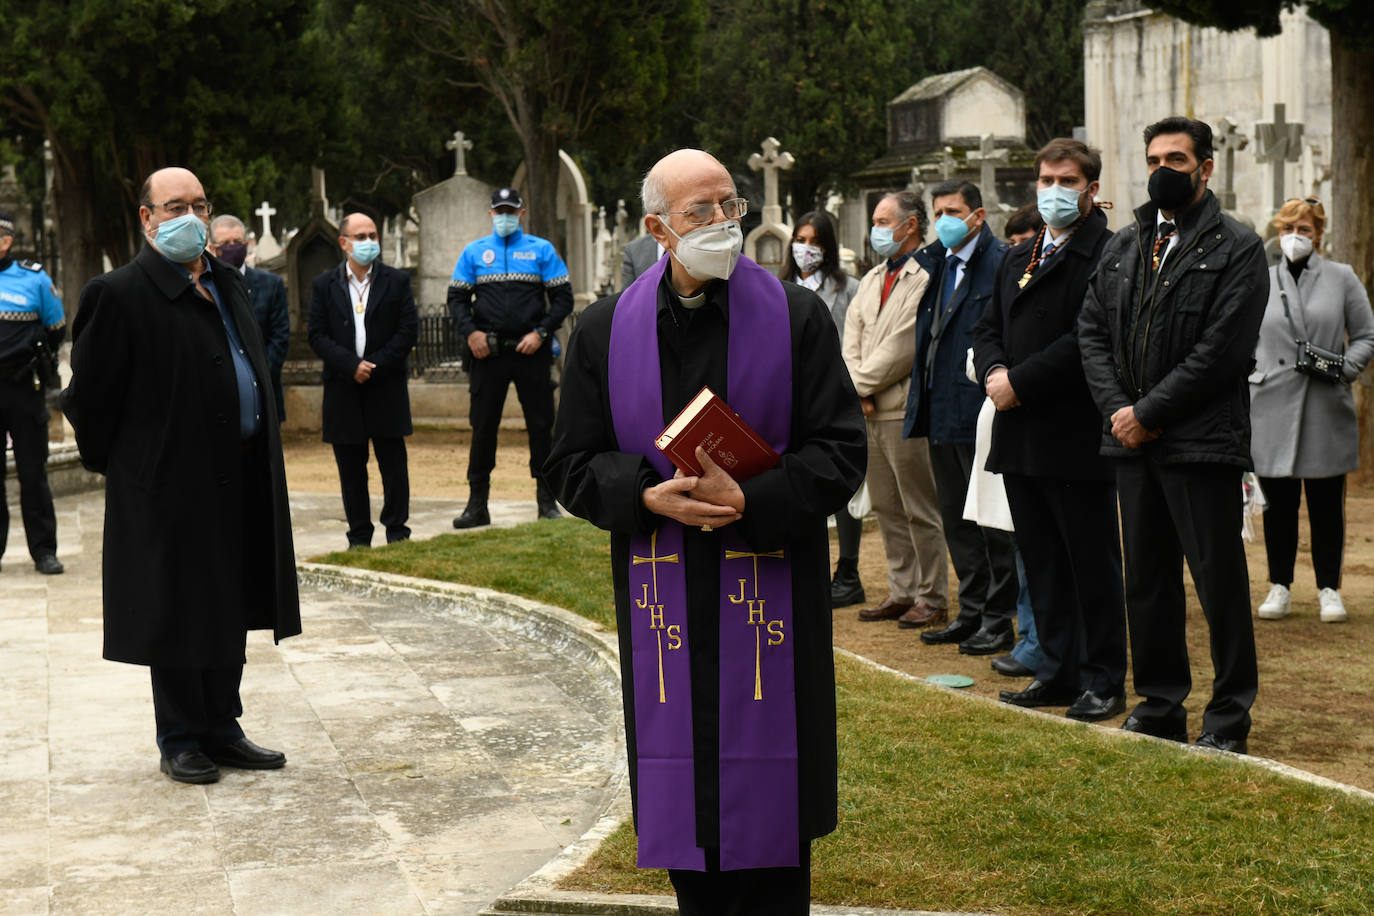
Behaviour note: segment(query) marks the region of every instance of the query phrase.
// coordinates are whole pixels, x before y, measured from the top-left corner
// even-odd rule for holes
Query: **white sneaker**
[[[1269,620],[1277,620],[1285,617],[1290,613],[1291,599],[1290,589],[1286,586],[1279,584],[1271,584],[1271,588],[1264,602],[1258,607],[1257,612],[1259,618]],[[1335,599],[1339,604],[1339,596]]]
[[[1324,588],[1319,591],[1320,618],[1322,622],[1328,623],[1345,622],[1347,618],[1347,613],[1342,600],[1337,590],[1329,588]]]

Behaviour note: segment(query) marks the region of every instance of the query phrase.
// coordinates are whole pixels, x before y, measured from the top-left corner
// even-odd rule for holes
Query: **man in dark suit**
[[[323,440],[332,444],[340,476],[350,549],[370,546],[374,528],[371,521],[366,467],[370,439],[383,482],[384,502],[379,518],[389,543],[408,538],[408,469],[404,437],[412,433],[408,388],[407,357],[418,337],[418,314],[408,274],[377,261],[380,248],[375,222],[364,213],[351,213],[341,221],[339,243],[346,256],[345,262],[314,278],[308,322],[309,344],[323,361]]]
[[[1085,381],[1077,340],[1077,319],[1088,283],[1110,234],[1104,213],[1093,205],[1101,169],[1100,153],[1079,141],[1060,137],[1036,154],[1038,208],[1045,223],[1032,239],[1015,246],[1002,261],[992,302],[974,329],[975,372],[997,408],[987,469],[1002,474],[1028,581],[1042,656],[1029,688],[1001,693],[1002,701],[1025,707],[1068,706],[1068,717],[1095,722],[1123,712],[1126,659],[1125,613],[1113,467],[1099,452],[1101,421]]]
[[[962,517],[973,466],[976,422],[984,398],[980,388],[966,376],[967,351],[972,345],[972,329],[992,296],[996,272],[1008,247],[987,226],[980,190],[969,182],[949,181],[932,188],[932,208],[938,241],[918,251],[915,259],[931,276],[920,306],[916,327],[916,352],[905,414],[904,437],[929,437],[931,461],[947,545],[958,579],[959,613],[955,620],[941,629],[923,632],[920,637],[925,644],[958,643],[961,654],[988,655],[1011,649],[1014,641],[1012,622],[1019,588],[1015,569],[1015,545],[1010,533],[981,526]]]
[[[621,290],[627,289],[636,278],[654,264],[664,254],[664,250],[651,234],[647,233],[630,241],[625,247],[622,254],[621,277]]]
[[[236,720],[242,712],[239,693],[248,629],[272,629],[276,640],[300,633],[299,603],[283,459],[274,403],[263,395],[268,370],[263,343],[248,307],[248,295],[240,274],[204,251],[210,207],[198,178],[183,168],[154,172],[141,188],[139,214],[147,243],[132,262],[92,280],[83,291],[73,329],[72,382],[61,398],[85,466],[107,476],[103,555],[105,659],[150,666],[161,770],[177,782],[208,783],[219,779],[219,766],[267,770],[284,766],[286,756],[249,742]]]
[[[245,266],[247,247],[245,226],[235,215],[221,214],[211,220],[208,249],[222,261],[239,270],[247,283],[251,308],[267,349],[267,356],[279,422],[284,422],[285,416],[281,376],[289,345],[290,329],[284,282],[276,274]]]

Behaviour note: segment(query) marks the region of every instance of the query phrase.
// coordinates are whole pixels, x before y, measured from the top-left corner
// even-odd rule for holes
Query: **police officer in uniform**
[[[549,452],[554,411],[551,377],[552,337],[574,306],[567,267],[549,241],[523,232],[521,224],[525,211],[519,191],[505,187],[493,193],[491,201],[492,234],[468,244],[456,264],[446,300],[453,322],[469,348],[470,416],[473,431],[468,468],[470,495],[465,511],[453,522],[455,528],[470,528],[491,523],[487,505],[491,472],[494,466],[499,423],[510,383],[514,382],[523,411],[529,439],[531,477],[536,477],[539,518],[559,518],[556,501],[538,474]]]
[[[48,414],[43,393],[44,384],[56,384],[56,352],[66,333],[63,307],[53,290],[52,281],[38,263],[13,260],[14,222],[12,214],[0,212],[0,424],[11,439],[20,486],[21,510],[29,551],[38,572],[50,575],[65,571],[56,556],[56,520],[45,468],[48,453]],[[8,539],[9,515],[7,500],[0,490],[0,554]]]

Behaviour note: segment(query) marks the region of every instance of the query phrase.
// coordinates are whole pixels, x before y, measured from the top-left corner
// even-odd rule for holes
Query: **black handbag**
[[[1341,383],[1343,378],[1344,355],[1339,353],[1317,346],[1299,336],[1292,318],[1287,295],[1283,287],[1282,276],[1283,269],[1281,265],[1278,272],[1280,294],[1286,317],[1297,348],[1297,356],[1294,367],[1294,371],[1331,384]]]

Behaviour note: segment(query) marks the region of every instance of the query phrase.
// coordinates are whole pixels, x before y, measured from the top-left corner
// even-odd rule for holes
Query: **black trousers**
[[[720,871],[718,849],[707,849],[707,871],[667,870],[677,896],[679,911],[682,916],[805,916],[810,910],[810,843],[803,841],[799,868],[768,868]]]
[[[408,519],[409,490],[407,454],[404,437],[376,438],[371,439],[381,476],[384,496],[379,519],[385,530],[388,543],[407,539],[411,532],[406,523]],[[333,448],[340,477],[343,504],[349,527],[347,537],[350,544],[370,545],[374,530],[371,520],[367,470],[368,444],[364,443],[334,443]]]
[[[19,483],[21,511],[29,553],[35,560],[40,556],[56,554],[56,521],[52,497],[46,475],[46,461],[48,457],[48,413],[42,392],[33,388],[32,384],[7,381],[0,382],[0,438],[7,432],[12,440],[14,459]],[[0,555],[7,545],[10,516],[7,493],[0,487]]]
[[[1091,690],[1104,697],[1123,694],[1126,669],[1126,630],[1121,553],[1114,482],[1042,478],[1007,473],[1003,480],[1025,567],[1042,658],[1035,679],[1074,690]]]
[[[158,745],[163,757],[172,758],[188,750],[208,750],[228,744],[245,736],[236,719],[243,714],[239,692],[243,664],[218,668],[182,668],[155,666],[150,668]]]
[[[1246,738],[1251,725],[1249,710],[1256,696],[1258,676],[1246,559],[1241,536],[1242,515],[1241,470],[1235,467],[1200,464],[1162,464],[1145,457],[1117,461],[1117,479],[1124,538],[1126,602],[1135,690],[1143,698],[1133,714],[1160,730],[1186,729],[1186,713],[1182,705],[1192,686],[1185,632],[1186,616],[1182,561],[1186,557],[1209,630],[1214,676],[1212,696],[1203,713],[1203,730],[1228,738]]]
[[[510,383],[514,382],[524,416],[529,441],[531,477],[536,477],[549,453],[554,416],[553,385],[550,375],[551,347],[546,341],[534,354],[526,356],[504,347],[484,359],[472,359],[469,376],[470,388],[470,419],[473,429],[467,476],[471,484],[487,485],[495,462],[499,425]]]
[[[1325,478],[1259,478],[1268,504],[1263,514],[1263,525],[1270,583],[1292,585],[1298,544],[1298,512],[1303,488],[1306,492],[1311,538],[1311,548],[1317,588],[1340,589],[1345,531],[1344,505],[1345,475]]]
[[[1016,541],[1011,533],[980,526],[963,518],[968,486],[974,463],[974,445],[938,445],[931,443],[930,454],[947,546],[958,580],[959,622],[979,625],[990,630],[1001,631],[1012,626],[1019,589],[1015,560]]]
[[[842,508],[835,516],[838,545],[838,555],[841,560],[848,560],[857,561],[859,553],[862,531],[862,520],[854,518],[849,512],[847,508]]]

